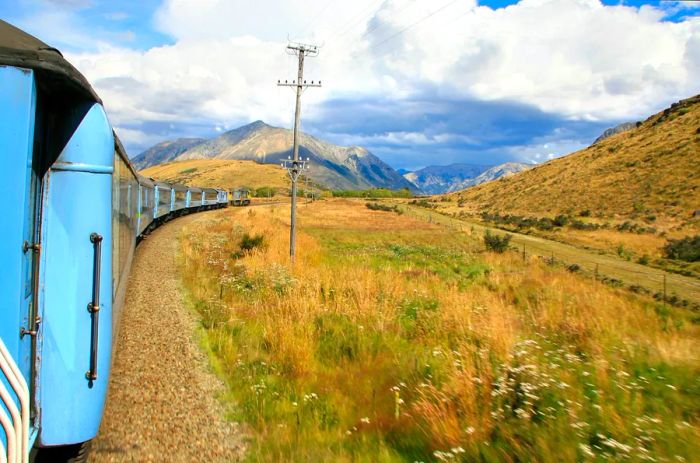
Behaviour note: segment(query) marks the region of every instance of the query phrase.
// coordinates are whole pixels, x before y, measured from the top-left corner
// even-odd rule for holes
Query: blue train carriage
[[[54,448],[62,445],[63,455],[73,452],[83,456],[84,444],[97,435],[104,409],[113,343],[129,265],[140,223],[137,211],[141,186],[114,134],[100,100],[84,77],[54,49],[0,19],[0,154],[4,168],[0,172],[0,194],[6,202],[0,227],[0,308],[0,461],[26,462],[33,447]]]
[[[217,202],[220,208],[221,207],[227,207],[229,203],[228,192],[228,190],[218,189],[217,192]]]
[[[187,205],[188,187],[184,185],[180,184],[171,184],[172,190],[171,194],[173,202],[172,210],[174,216],[180,216],[188,212]]]
[[[186,207],[189,209],[198,209],[202,204],[202,189],[194,187],[189,187],[187,195],[187,203]]]
[[[169,218],[173,208],[172,188],[170,184],[163,182],[155,181],[155,199],[154,220],[158,223],[163,223]]]
[[[154,221],[155,195],[155,183],[150,179],[140,175],[137,175],[137,180],[139,187],[139,197],[137,223],[137,235],[141,236],[153,227]]]

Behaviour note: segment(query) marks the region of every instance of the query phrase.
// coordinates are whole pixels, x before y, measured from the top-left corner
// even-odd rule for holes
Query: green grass
[[[517,253],[487,254],[480,237],[417,227],[407,217],[385,212],[403,228],[370,231],[353,227],[328,229],[306,222],[296,268],[279,259],[286,245],[283,227],[272,212],[270,217],[234,212],[229,220],[201,224],[183,233],[183,277],[194,307],[201,316],[211,360],[227,386],[226,403],[235,404],[230,418],[247,424],[253,438],[246,457],[251,461],[365,461],[369,462],[430,461],[642,461],[646,459],[689,461],[699,452],[700,378],[695,350],[698,331],[688,312],[662,306],[650,299],[621,292],[534,261],[522,262]],[[266,246],[234,259],[244,234],[265,236]]]

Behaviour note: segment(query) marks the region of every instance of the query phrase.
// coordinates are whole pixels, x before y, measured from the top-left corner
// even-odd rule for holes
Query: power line
[[[369,8],[362,10],[360,14],[355,16],[349,21],[349,25],[340,32],[332,36],[329,42],[334,41],[342,37],[354,27],[362,21],[368,19],[370,15],[366,15],[367,11],[371,15],[378,6],[382,4],[386,0],[380,0],[371,4],[370,4]]]
[[[329,0],[322,9],[321,8],[315,16],[302,28],[300,32],[301,34],[305,34],[315,22],[321,15],[326,9],[327,11],[328,7],[336,0]]]
[[[463,18],[473,11],[469,10],[460,15],[457,16],[448,21],[440,23],[446,25],[451,24]],[[400,43],[392,47],[386,48],[378,55],[374,55],[373,59],[376,59],[397,48],[402,44]],[[377,46],[375,46],[368,49],[367,51],[373,50]]]
[[[418,20],[414,22],[395,33],[369,48],[367,51],[373,50],[377,48],[391,40],[401,35],[410,29],[430,18],[437,14],[458,1],[459,0],[452,0],[438,9]]]
[[[403,12],[411,6],[416,3],[417,0],[412,0],[412,1],[402,8],[397,12],[396,11],[396,15],[398,15]],[[381,23],[377,25],[364,32],[365,35],[369,34],[373,32],[385,24]]]

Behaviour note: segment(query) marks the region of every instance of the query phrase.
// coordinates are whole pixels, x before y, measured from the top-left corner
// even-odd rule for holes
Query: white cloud
[[[255,118],[290,127],[293,113],[293,92],[275,86],[276,79],[295,78],[296,62],[284,52],[287,35],[312,38],[325,45],[318,58],[307,60],[306,77],[324,80],[324,89],[310,89],[304,96],[303,116],[314,117],[319,105],[331,98],[365,99],[380,95],[385,99],[401,100],[429,89],[448,97],[484,100],[509,100],[578,120],[627,120],[641,118],[679,98],[700,92],[700,17],[678,23],[662,22],[663,12],[655,8],[606,7],[596,0],[524,0],[520,4],[497,10],[478,6],[475,1],[396,0],[332,3],[327,9],[328,0],[281,1],[166,0],[155,16],[156,26],[176,40],[172,45],[140,51],[101,45],[97,51],[69,55],[69,59],[94,83],[117,127],[138,122],[189,122],[224,129]],[[423,145],[425,138],[387,133],[385,137]],[[135,146],[143,147],[136,134],[130,134]]]
[[[388,73],[398,80],[418,84],[427,82],[442,86],[457,94],[467,94],[482,99],[509,99],[533,105],[543,110],[586,119],[622,119],[644,115],[673,99],[681,98],[700,91],[700,74],[684,53],[688,44],[693,44],[699,35],[700,19],[696,18],[680,24],[661,22],[663,12],[654,8],[604,7],[596,0],[524,0],[520,4],[495,11],[485,7],[474,8],[455,20],[454,15],[430,20],[401,36],[401,40],[390,47],[386,44],[370,51],[376,58],[376,72]],[[387,2],[377,15],[396,29],[401,23],[392,12],[400,2]],[[379,41],[382,34],[373,33],[368,37],[370,46]]]

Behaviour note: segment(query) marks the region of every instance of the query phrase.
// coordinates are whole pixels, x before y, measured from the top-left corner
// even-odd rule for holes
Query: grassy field
[[[661,269],[653,268],[616,254],[600,252],[581,246],[570,245],[564,240],[554,240],[533,235],[510,231],[511,247],[524,252],[527,255],[550,259],[561,265],[568,266],[575,265],[579,267],[579,271],[591,277],[608,280],[615,285],[649,293],[658,297],[663,296],[665,284],[666,297],[676,301],[685,301],[700,307],[700,279],[694,277],[665,272]],[[497,230],[483,224],[455,218],[420,207],[400,205],[401,210],[418,218],[460,231],[468,230],[473,233],[483,234],[488,230]],[[636,234],[631,239],[622,243],[630,249],[634,246]],[[575,242],[576,236],[570,239]]]
[[[147,168],[140,172],[142,175],[164,181],[202,187],[206,187],[230,189],[244,187],[253,189],[263,187],[269,187],[280,190],[285,190],[289,188],[289,179],[286,171],[277,165],[259,164],[253,161],[223,160],[200,159],[167,163]]]
[[[482,233],[469,229],[461,232],[405,214],[368,210],[361,201],[331,200],[301,205],[297,264],[291,265],[288,256],[288,207],[274,206],[225,210],[206,215],[182,231],[180,269],[189,300],[202,317],[203,340],[215,368],[228,387],[223,400],[234,405],[231,418],[246,424],[252,437],[247,457],[251,461],[494,461],[692,461],[700,452],[700,398],[699,319],[690,311],[666,307],[649,298],[611,287],[514,252],[499,254],[484,251]]]
[[[603,228],[585,232],[568,227],[543,232],[534,227],[527,229],[529,233],[614,254],[622,246],[633,253],[635,258],[660,259],[662,247],[670,237],[676,239],[700,234],[700,215],[694,215],[700,208],[700,94],[652,116],[632,130],[615,135],[585,149],[537,166],[522,173],[437,198],[435,205],[443,213],[463,216],[475,221],[484,212],[528,218],[553,218],[563,214],[570,220]],[[681,263],[660,260],[656,266],[700,276],[700,264],[689,268]],[[632,230],[618,232],[616,227],[629,226]]]

